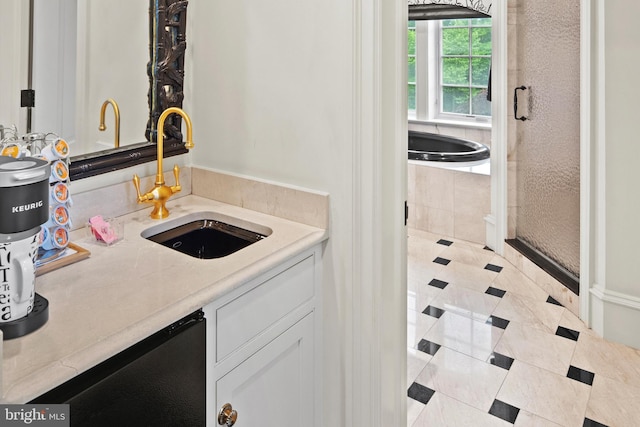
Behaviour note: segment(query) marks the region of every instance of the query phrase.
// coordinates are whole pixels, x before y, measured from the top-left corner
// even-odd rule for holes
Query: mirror
[[[116,135],[114,111],[110,106],[105,112],[105,131],[99,131],[101,107],[105,100],[112,98],[120,110],[119,146],[144,141],[144,126],[148,116],[147,97],[148,79],[144,71],[149,60],[149,34],[147,20],[150,5],[144,0],[129,1],[124,8],[123,0],[92,0],[33,0],[32,61],[32,87],[35,92],[35,107],[32,111],[31,129],[35,132],[55,132],[70,144],[72,156],[114,148]],[[125,27],[127,31],[113,31]]]
[[[36,0],[31,2],[33,14],[33,84],[37,94],[33,130],[54,129],[64,138],[71,134],[72,152],[70,170],[71,180],[77,180],[155,160],[156,122],[162,111],[171,106],[182,107],[183,90],[186,18],[187,0]],[[182,141],[181,120],[177,117],[170,117],[165,124],[165,157],[185,153]],[[105,123],[107,130],[99,132],[101,105],[110,97],[118,103],[120,115],[120,148],[115,148],[115,117],[112,105],[106,105]],[[52,113],[54,117],[55,128],[47,125],[47,117]],[[38,117],[40,110],[48,113]]]

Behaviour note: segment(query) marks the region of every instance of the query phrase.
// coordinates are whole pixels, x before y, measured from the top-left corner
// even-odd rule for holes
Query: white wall
[[[333,177],[351,165],[350,129],[352,117],[351,54],[351,4],[338,0],[311,3],[289,0],[276,2],[192,2],[189,6],[188,38],[189,54],[197,69],[187,69],[187,84],[194,88],[185,100],[193,106],[191,113],[194,123],[200,123],[195,136],[201,144],[193,151],[196,163],[296,184],[327,191],[331,181],[338,179],[347,187],[351,177]]]
[[[607,227],[607,276],[611,284],[618,291],[640,297],[640,265],[638,258],[637,238],[640,237],[640,227],[637,222],[640,217],[640,193],[637,189],[637,183],[640,176],[637,165],[640,158],[640,144],[637,127],[640,87],[634,81],[640,67],[640,48],[637,43],[640,38],[640,28],[633,23],[640,14],[640,3],[615,0],[606,2],[605,17],[606,80],[605,87],[606,135]]]
[[[14,125],[18,126],[18,131],[24,133],[26,125],[26,109],[20,108],[20,89],[27,89],[28,51],[28,2],[19,0],[5,0],[2,4],[2,13],[0,13],[0,28],[2,32],[0,39],[0,52],[2,52],[2,65],[0,69],[0,125],[9,126]]]
[[[637,128],[640,87],[634,83],[640,64],[640,49],[636,41],[640,38],[640,28],[633,22],[640,12],[640,4],[621,0],[592,1],[594,7],[593,68],[592,102],[594,151],[592,199],[594,203],[592,214],[592,285],[591,318],[594,329],[608,339],[621,342],[640,348],[640,336],[637,332],[637,326],[640,322],[640,268],[637,243],[640,238],[640,192],[637,188],[640,172],[637,166],[640,153]]]
[[[190,2],[188,14],[188,54],[185,107],[191,116],[194,128],[193,164],[329,192],[331,207],[331,231],[324,255],[324,395],[325,404],[323,426],[401,425],[406,412],[405,336],[406,320],[406,263],[402,216],[406,190],[406,169],[397,170],[407,152],[396,145],[406,133],[406,97],[400,96],[407,70],[392,59],[406,37],[402,31],[406,23],[406,4],[365,0],[251,2],[242,0],[230,2]],[[381,44],[382,32],[393,37]]]
[[[353,159],[352,12],[351,2],[341,0],[311,2],[287,0],[276,2],[189,2],[187,29],[188,55],[186,86],[185,109],[192,117],[195,147],[192,151],[193,164],[301,186],[330,193],[332,236],[325,252],[324,303],[326,314],[324,362],[335,368],[335,374],[325,377],[327,405],[339,409],[323,425],[343,425],[346,370],[344,355],[346,343],[341,332],[348,328],[346,313],[351,304],[348,283],[352,268],[351,241],[337,236],[349,236],[353,227]]]

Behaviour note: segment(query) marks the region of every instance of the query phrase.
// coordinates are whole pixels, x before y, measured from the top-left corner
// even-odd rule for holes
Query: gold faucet
[[[170,197],[181,190],[181,186],[179,182],[179,169],[176,164],[173,169],[176,185],[170,187],[165,185],[162,165],[163,153],[164,123],[166,119],[170,114],[175,113],[181,116],[184,120],[187,127],[185,148],[189,149],[193,148],[192,135],[192,126],[190,118],[182,109],[175,107],[170,107],[163,111],[158,120],[157,129],[158,129],[157,146],[157,171],[155,185],[150,191],[145,194],[141,194],[140,189],[140,180],[137,174],[134,175],[133,182],[137,192],[137,199],[138,203],[142,203],[149,202],[154,204],[154,208],[150,215],[154,219],[159,219],[166,218],[169,214],[166,204]]]
[[[113,108],[115,117],[115,140],[114,145],[117,149],[120,145],[120,115],[119,108],[117,103],[114,99],[108,98],[102,105],[100,115],[100,121],[99,130],[102,131],[106,130],[105,119],[105,113],[107,105],[111,104]]]

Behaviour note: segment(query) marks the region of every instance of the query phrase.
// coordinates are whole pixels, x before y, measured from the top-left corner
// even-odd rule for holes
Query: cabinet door
[[[217,417],[218,410],[226,403],[230,403],[238,415],[235,427],[297,427],[314,425],[314,338],[313,313],[310,313],[267,345],[256,352],[232,370],[217,380],[215,384],[215,411],[210,412]],[[217,421],[208,425],[217,425]]]

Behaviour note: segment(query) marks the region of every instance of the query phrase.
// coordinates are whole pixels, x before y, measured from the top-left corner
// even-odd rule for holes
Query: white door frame
[[[354,128],[353,175],[353,251],[352,304],[349,315],[351,322],[351,349],[345,349],[347,355],[346,398],[344,420],[346,426],[361,427],[377,427],[406,425],[406,309],[406,274],[406,228],[404,224],[404,203],[407,199],[407,176],[406,63],[407,41],[406,36],[407,0],[354,0],[353,93]]]
[[[579,303],[580,317],[589,327],[593,327],[590,310],[590,284],[593,278],[592,273],[591,251],[593,246],[591,234],[592,215],[591,206],[597,196],[593,200],[591,191],[594,174],[592,167],[592,156],[591,152],[592,142],[592,67],[592,44],[591,40],[592,32],[593,0],[581,0],[580,10],[581,16],[580,26],[581,30],[580,39],[580,260]]]
[[[507,30],[507,0],[497,0],[492,5],[492,80],[499,84],[492,84],[492,136],[490,166],[491,164],[491,213],[485,217],[486,229],[486,245],[500,255],[504,255],[504,243],[507,236],[508,215],[507,210],[508,202],[507,187],[507,131],[508,109],[509,104],[507,82],[508,69]]]

